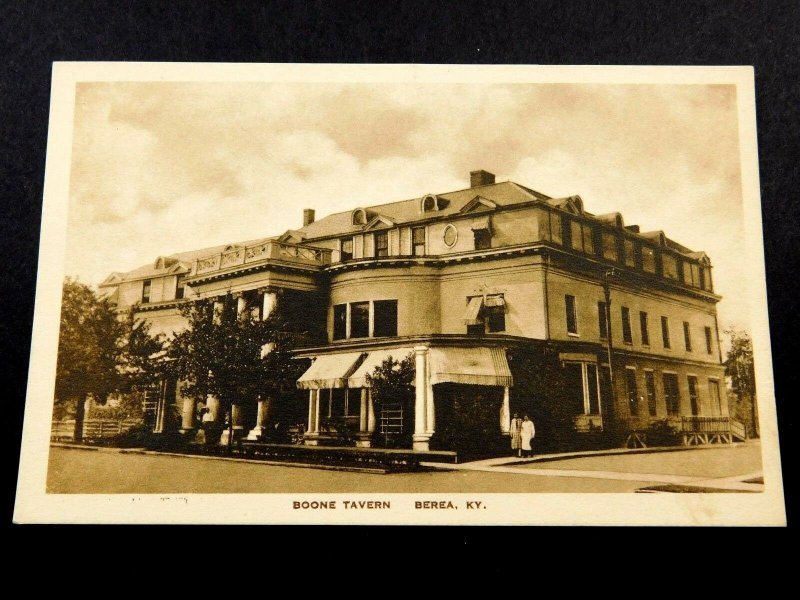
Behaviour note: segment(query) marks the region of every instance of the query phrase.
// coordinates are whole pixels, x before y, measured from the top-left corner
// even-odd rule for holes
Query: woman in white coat
[[[527,456],[532,456],[532,449],[531,442],[535,435],[535,428],[533,423],[526,414],[522,422],[520,430],[522,455]]]

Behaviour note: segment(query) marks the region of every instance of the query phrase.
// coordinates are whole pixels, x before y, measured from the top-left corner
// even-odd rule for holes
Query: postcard
[[[554,67],[536,66],[105,63],[54,63],[37,291],[15,523],[156,523],[578,525],[786,525],[769,340],[758,173],[753,69],[749,67]]]

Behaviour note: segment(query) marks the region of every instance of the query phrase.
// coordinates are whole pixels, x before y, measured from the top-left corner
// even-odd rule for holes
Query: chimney
[[[315,218],[315,213],[314,209],[303,209],[303,227],[304,227],[314,222]]]
[[[470,171],[470,187],[476,187],[484,185],[495,184],[495,175],[491,173],[484,170],[478,170],[476,171]]]

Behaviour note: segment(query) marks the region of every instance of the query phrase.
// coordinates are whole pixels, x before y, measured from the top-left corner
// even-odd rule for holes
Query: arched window
[[[421,203],[421,208],[420,212],[423,213],[439,210],[439,202],[437,196],[433,194],[427,194],[422,198]]]
[[[363,208],[358,208],[352,211],[352,225],[365,225],[367,221],[366,212]]]

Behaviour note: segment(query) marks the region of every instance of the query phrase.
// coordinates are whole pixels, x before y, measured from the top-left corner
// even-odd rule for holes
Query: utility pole
[[[614,395],[613,371],[612,350],[613,345],[612,338],[611,313],[611,302],[610,279],[617,276],[615,269],[611,268],[604,272],[602,281],[605,301],[607,350],[609,399],[611,404],[612,412],[614,408],[615,393]]]

